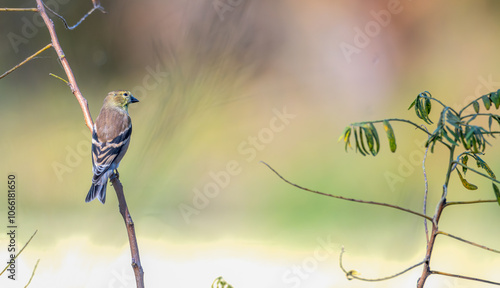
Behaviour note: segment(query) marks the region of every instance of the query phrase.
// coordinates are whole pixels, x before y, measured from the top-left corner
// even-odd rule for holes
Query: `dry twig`
[[[43,3],[42,0],[36,0],[37,6],[38,11],[43,19],[46,26],[49,31],[50,36],[52,44],[56,52],[65,72],[68,77],[69,84],[68,85],[73,93],[77,99],[84,115],[85,122],[90,131],[94,130],[93,129],[93,122],[88,106],[87,100],[83,96],[78,86],[75,78],[70,66],[60,45],[55,30],[53,22],[48,16]]]
[[[134,271],[136,282],[138,288],[144,288],[144,283],[143,276],[144,274],[140,259],[138,246],[135,231],[134,224],[130,214],[128,208],[123,191],[123,187],[121,183],[117,174],[115,172],[110,179],[113,186],[117,195],[119,203],[119,210],[124,220],[127,230],[131,252],[132,260],[132,267]]]
[[[40,54],[46,50],[54,46],[51,43],[47,45],[46,46],[35,53],[27,58],[23,61],[1,75],[0,74],[0,79],[1,79],[8,75],[29,61],[33,59]]]

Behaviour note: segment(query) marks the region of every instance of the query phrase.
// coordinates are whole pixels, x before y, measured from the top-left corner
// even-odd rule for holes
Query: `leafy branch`
[[[364,156],[370,155],[375,156],[380,152],[380,143],[379,134],[375,125],[381,123],[385,132],[391,152],[396,152],[397,148],[395,132],[390,122],[402,122],[410,125],[426,134],[428,138],[425,144],[426,151],[422,165],[424,174],[425,188],[423,207],[423,214],[400,206],[385,203],[348,198],[309,189],[293,183],[282,176],[268,164],[263,162],[267,166],[280,178],[288,184],[305,191],[338,199],[354,202],[389,207],[424,218],[424,222],[426,237],[426,251],[422,261],[400,272],[390,276],[372,279],[359,277],[359,273],[355,270],[346,271],[342,263],[343,248],[340,257],[340,267],[349,280],[356,279],[366,281],[381,281],[396,277],[416,267],[423,265],[422,274],[418,281],[417,287],[424,287],[426,279],[431,275],[441,275],[477,281],[496,285],[500,285],[496,282],[462,275],[458,275],[432,270],[430,264],[436,238],[440,235],[446,236],[470,245],[496,253],[500,251],[487,247],[440,230],[439,222],[445,208],[452,205],[500,202],[500,190],[497,185],[498,181],[490,166],[480,157],[490,144],[487,139],[500,133],[492,130],[493,121],[500,125],[500,116],[492,113],[481,113],[481,103],[487,111],[494,106],[497,110],[500,106],[500,90],[489,93],[474,100],[458,112],[432,96],[428,91],[418,94],[408,109],[414,108],[415,114],[428,125],[435,125],[430,117],[434,101],[439,104],[442,108],[432,133],[428,132],[427,128],[409,120],[394,118],[353,123],[345,128],[338,140],[344,142],[346,151],[350,148]],[[439,143],[449,150],[449,159],[446,171],[441,198],[437,204],[433,216],[428,216],[426,212],[427,208],[428,186],[425,160],[429,149],[433,154],[435,145]],[[447,202],[449,182],[455,169],[465,189],[474,190],[479,188],[466,179],[466,174],[469,170],[478,175],[491,181],[496,200],[483,200]],[[476,117],[488,117],[488,130],[479,125],[474,125]],[[467,165],[470,158],[476,161],[478,169],[474,169]],[[472,106],[475,114],[462,115],[466,108]],[[426,221],[432,222],[432,227],[429,232]],[[464,150],[455,158],[457,148]],[[461,167],[461,173],[457,167]]]

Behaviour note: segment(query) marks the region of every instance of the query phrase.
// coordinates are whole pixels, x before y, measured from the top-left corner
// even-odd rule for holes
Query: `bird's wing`
[[[116,136],[114,139],[109,142],[99,142],[97,134],[96,129],[94,129],[92,137],[92,153],[94,180],[98,179],[106,172],[110,169],[115,169],[119,163],[119,162],[125,153],[128,147],[132,130],[132,127],[130,123],[129,127]]]

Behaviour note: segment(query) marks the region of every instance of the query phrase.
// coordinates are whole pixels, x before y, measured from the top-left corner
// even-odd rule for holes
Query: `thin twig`
[[[439,271],[430,271],[431,274],[435,274],[440,275],[452,277],[464,279],[481,282],[496,285],[500,285],[500,283],[473,277],[466,276],[455,274],[448,273]]]
[[[35,53],[27,58],[23,61],[15,66],[11,69],[4,73],[5,74],[0,75],[0,79],[4,78],[6,76],[23,65],[37,56],[46,50],[54,46],[51,43],[47,45],[46,46]]]
[[[459,117],[462,117],[460,116],[470,105],[474,105],[472,104],[477,101],[483,97],[484,95],[481,96],[472,101],[461,109],[458,114]]]
[[[36,12],[39,10],[36,8],[0,8],[0,12],[24,12],[28,11],[32,12]]]
[[[425,164],[428,153],[429,147],[428,145],[425,150],[425,151],[422,163],[423,174],[424,178],[425,188],[423,206],[423,214],[426,215],[427,211],[426,212],[427,208],[428,188],[428,181],[427,177]],[[424,225],[426,237],[426,245],[428,245],[430,240],[429,235],[428,229],[427,220],[424,220]],[[427,131],[427,128],[424,126],[423,128]]]
[[[68,77],[69,85],[70,89],[77,99],[84,115],[85,122],[90,131],[94,130],[93,129],[93,122],[88,106],[87,100],[83,97],[81,92],[78,87],[76,80],[73,74],[70,66],[60,45],[55,31],[53,22],[48,16],[45,10],[42,0],[36,0],[37,4],[38,11],[43,19],[46,26],[49,31],[52,43],[65,72]]]
[[[483,245],[481,245],[471,241],[463,239],[463,238],[450,234],[446,232],[440,231],[439,231],[435,234],[441,234],[452,238],[463,242],[474,246],[480,248],[493,252],[498,253],[500,253],[500,250],[493,249]]]
[[[137,288],[144,288],[144,274],[140,259],[139,252],[135,230],[133,221],[128,209],[128,208],[123,191],[123,187],[116,173],[110,178],[112,184],[116,192],[119,203],[119,210],[124,220],[126,227],[131,251],[132,263],[132,268],[133,268],[136,280]]]
[[[68,85],[69,85],[69,82],[61,77],[52,73],[49,73],[49,75],[54,77],[55,78],[64,82]]]
[[[497,203],[497,200],[474,200],[472,201],[453,201],[447,202],[445,206],[457,205],[470,204],[487,203]]]
[[[100,10],[101,12],[106,13],[103,8],[100,5],[96,7],[94,2],[94,7],[81,18],[75,25],[71,26],[69,26],[64,18],[65,17],[63,17],[51,9],[44,3],[45,9],[46,9],[60,19],[63,23],[66,29],[70,30],[74,30],[77,27],[91,14],[96,10]]]
[[[413,265],[402,271],[392,275],[380,278],[366,278],[360,277],[355,274],[353,270],[347,271],[344,267],[343,268],[342,257],[345,251],[344,247],[342,247],[341,252],[339,258],[339,263],[341,270],[345,273],[349,280],[352,280],[349,278],[351,278],[363,281],[372,282],[382,281],[391,279],[399,276],[423,264],[425,262],[423,261]]]
[[[396,209],[422,217],[428,220],[432,221],[433,219],[432,217],[425,215],[415,211],[398,206],[380,202],[369,201],[359,200],[360,199],[347,198],[342,196],[334,195],[313,190],[303,187],[293,183],[286,179],[282,176],[268,164],[266,162],[260,161],[265,165],[271,170],[280,178],[287,183],[302,190],[306,191],[325,196],[327,196],[343,200],[360,203],[376,205],[388,207]]]
[[[25,244],[19,251],[13,259],[15,260],[23,251],[27,246],[36,234],[38,230],[36,230]],[[10,262],[0,273],[1,276],[7,269],[10,265]]]
[[[25,288],[27,288],[30,284],[35,274],[35,272],[39,263],[40,259],[38,259],[33,270],[30,278],[28,282],[25,286]]]

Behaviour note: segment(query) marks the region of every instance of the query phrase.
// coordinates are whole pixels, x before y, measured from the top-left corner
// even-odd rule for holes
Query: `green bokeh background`
[[[345,266],[371,278],[393,274],[419,261],[424,254],[425,236],[421,219],[390,209],[341,201],[301,191],[283,182],[259,161],[265,161],[294,183],[328,193],[395,204],[421,211],[424,186],[421,165],[425,136],[406,125],[393,123],[398,143],[397,153],[391,153],[384,138],[379,156],[367,158],[353,152],[346,153],[337,139],[345,126],[352,122],[396,117],[419,121],[407,108],[417,94],[426,90],[452,107],[461,107],[475,97],[500,88],[498,1],[225,1],[102,1],[109,14],[93,13],[77,28],[69,32],[55,16],[57,34],[93,117],[97,117],[102,101],[109,90],[128,89],[141,101],[129,107],[134,127],[130,148],[120,167],[120,177],[136,228],[147,287],[207,287],[220,275],[235,287],[413,287],[421,271],[420,267],[396,279],[378,283],[348,281],[337,266],[341,246],[346,247]],[[113,188],[109,187],[106,205],[83,202],[91,180],[90,136],[77,101],[65,84],[48,73],[66,78],[54,52],[49,50],[0,81],[0,125],[1,173],[6,186],[8,172],[18,176],[18,243],[22,246],[35,230],[39,231],[19,260],[19,282],[0,278],[1,287],[24,287],[37,259],[41,259],[31,287],[134,287],[128,243]],[[0,70],[6,71],[50,42],[48,32],[33,12],[0,12]],[[433,269],[499,281],[500,257],[440,236],[432,260]],[[484,204],[475,206],[448,208],[443,216],[441,227],[444,231],[499,249],[499,205]],[[193,206],[194,191],[215,182],[209,175],[225,170],[228,162],[237,163],[240,171],[187,221],[179,209],[181,204]],[[357,31],[375,23],[373,13],[386,10],[389,5],[397,5],[402,10],[387,21],[349,61],[339,48],[344,43],[353,44]],[[447,159],[446,149],[439,148],[427,158],[430,197],[428,213],[432,213],[441,191]],[[480,190],[471,192],[462,188],[456,176],[451,180],[449,200],[493,199],[490,182],[469,175]],[[90,1],[56,1],[46,2],[72,25],[91,7]],[[431,276],[426,287],[489,287],[474,282]],[[278,110],[295,115],[277,131],[269,133]],[[495,172],[500,167],[498,150],[489,148],[484,158]],[[3,1],[2,7],[34,7],[34,1]],[[255,136],[260,143],[253,159],[237,147],[249,148]],[[293,283],[285,276],[298,267],[308,272]],[[7,234],[0,234],[0,257],[7,257]],[[0,223],[6,223],[6,196],[0,198]],[[391,186],[385,177],[392,172],[403,180]],[[323,251],[321,243],[328,240],[335,248]],[[318,249],[327,253],[325,259],[314,258]]]

